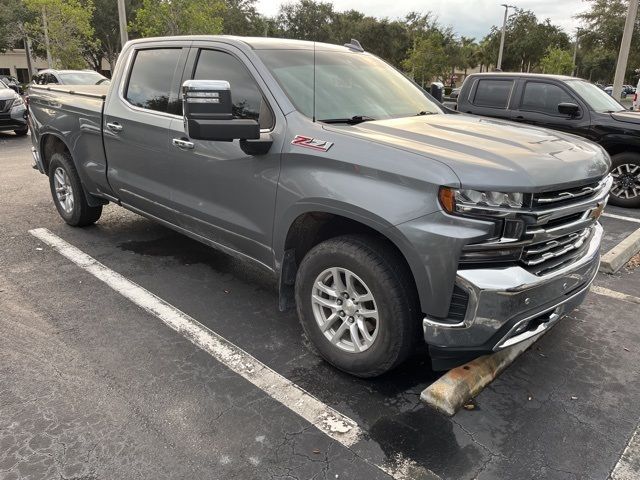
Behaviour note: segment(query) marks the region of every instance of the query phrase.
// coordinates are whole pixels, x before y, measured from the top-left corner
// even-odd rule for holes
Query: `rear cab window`
[[[155,48],[137,50],[124,93],[124,97],[129,104],[143,109],[179,115],[181,108],[179,100],[172,95],[174,89],[174,78],[182,52],[182,48]]]
[[[475,106],[506,109],[510,99],[514,84],[514,79],[481,79],[477,81],[472,101]]]

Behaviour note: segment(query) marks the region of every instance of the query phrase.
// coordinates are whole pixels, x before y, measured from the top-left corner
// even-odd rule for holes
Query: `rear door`
[[[474,114],[505,119],[509,119],[511,115],[508,109],[515,88],[516,82],[514,78],[504,77],[480,77],[475,79],[468,94],[468,98],[464,99],[464,107],[460,111]]]
[[[111,187],[124,204],[134,209],[175,224],[175,210],[171,208],[172,184],[172,171],[169,155],[170,144],[168,138],[169,127],[173,119],[181,119],[179,105],[179,86],[191,41],[173,41],[138,44],[129,54],[125,68],[120,74],[122,78],[114,79],[117,86],[108,97],[103,121],[104,143],[108,166],[108,177]]]
[[[538,126],[580,135],[585,137],[589,135],[590,117],[588,108],[560,82],[555,82],[538,79],[524,80],[514,107],[511,112],[513,120]],[[575,103],[581,108],[578,116],[572,117],[558,113],[558,103]]]

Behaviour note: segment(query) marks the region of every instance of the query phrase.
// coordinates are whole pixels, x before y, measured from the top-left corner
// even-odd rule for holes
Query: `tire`
[[[295,288],[297,311],[307,337],[319,354],[328,362],[344,372],[360,377],[376,377],[395,368],[411,354],[417,340],[421,337],[418,298],[411,274],[403,266],[405,261],[396,250],[387,243],[372,236],[360,235],[345,235],[324,241],[311,249],[302,261],[297,273]],[[341,280],[339,286],[346,284],[346,272],[352,279],[349,298],[341,298],[342,306],[338,306],[338,298],[317,289],[317,282],[320,278],[329,290],[336,286],[336,271]],[[327,326],[326,333],[321,330],[321,324]],[[365,338],[362,330],[366,329],[369,339]],[[313,300],[312,294],[325,301]],[[377,320],[371,314],[372,310],[377,312]],[[335,309],[322,304],[331,303]],[[347,329],[340,335],[340,328]],[[363,301],[349,303],[354,299]],[[367,292],[372,295],[368,301]],[[334,337],[334,343],[327,337]],[[354,330],[357,340],[353,337]]]
[[[55,153],[51,156],[49,168],[49,179],[50,187],[54,203],[60,215],[65,222],[72,226],[82,227],[93,224],[100,218],[102,211],[102,206],[92,207],[87,202],[84,190],[82,186],[76,169],[69,153]],[[55,189],[65,189],[59,192]]]
[[[29,130],[28,127],[26,127],[22,129],[18,129],[14,130],[15,135],[18,136],[26,136]]]
[[[630,208],[636,208],[640,207],[640,154],[633,152],[622,152],[611,157],[612,161],[611,172],[614,178],[614,183],[612,187],[609,202],[613,205]]]

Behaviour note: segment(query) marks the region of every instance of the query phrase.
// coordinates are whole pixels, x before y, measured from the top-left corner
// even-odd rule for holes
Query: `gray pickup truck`
[[[279,279],[280,309],[296,307],[308,339],[325,359],[345,372],[364,377],[378,376],[401,363],[425,339],[435,369],[444,369],[480,354],[496,351],[543,333],[583,300],[597,271],[602,228],[597,221],[607,200],[611,184],[609,155],[598,145],[567,134],[447,111],[399,72],[353,42],[343,46],[277,39],[214,36],[141,39],[126,44],[109,87],[31,87],[30,111],[35,167],[48,176],[54,203],[63,220],[74,227],[96,223],[106,202],[115,203],[214,247],[260,265]]]

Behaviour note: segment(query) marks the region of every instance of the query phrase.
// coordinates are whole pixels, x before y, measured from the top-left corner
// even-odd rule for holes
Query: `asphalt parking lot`
[[[629,265],[614,275],[598,274],[596,286],[583,305],[542,338],[475,399],[474,407],[447,419],[419,402],[420,392],[438,377],[420,353],[399,369],[376,380],[359,380],[340,373],[309,352],[294,312],[278,313],[275,281],[265,273],[116,206],[108,206],[96,226],[77,230],[63,224],[50,199],[47,178],[31,169],[30,139],[0,133],[0,412],[0,479],[39,478],[82,479],[186,478],[241,479],[607,479],[623,480],[640,478],[640,433],[633,439],[640,417],[640,269]],[[212,356],[151,314],[28,232],[42,227],[234,344],[328,407],[355,421],[360,432],[353,442],[338,441],[292,408]],[[640,212],[607,207],[603,221],[607,234],[603,252],[640,226]]]

